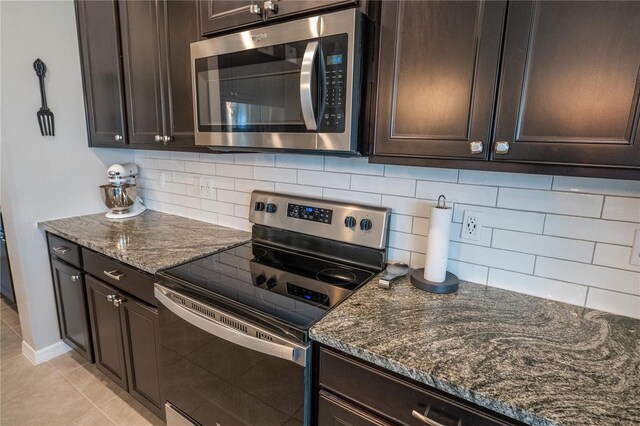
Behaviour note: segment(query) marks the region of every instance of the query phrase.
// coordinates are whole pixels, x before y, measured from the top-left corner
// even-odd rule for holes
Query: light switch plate
[[[632,265],[636,265],[640,266],[640,229],[635,230],[635,235],[633,244],[631,252],[631,257],[629,263]]]

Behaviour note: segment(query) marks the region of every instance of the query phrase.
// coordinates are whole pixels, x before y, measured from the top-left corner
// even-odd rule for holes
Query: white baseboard
[[[23,339],[22,344],[22,353],[32,364],[37,365],[52,359],[69,351],[73,349],[62,341],[60,341],[52,345],[36,351],[28,344]]]

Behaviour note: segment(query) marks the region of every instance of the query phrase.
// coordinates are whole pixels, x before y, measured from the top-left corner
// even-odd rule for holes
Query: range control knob
[[[266,204],[266,212],[268,213],[272,213],[276,212],[277,209],[275,204],[271,203],[267,203],[269,204]]]
[[[347,216],[344,221],[345,227],[352,228],[356,226],[357,222],[355,217],[351,216]]]
[[[258,287],[265,283],[266,279],[265,275],[263,274],[259,274],[255,279],[255,286]]]
[[[266,283],[266,288],[269,290],[276,286],[277,284],[277,280],[274,278],[270,278]]]
[[[265,205],[264,202],[259,201],[255,203],[255,207],[254,207],[256,211],[263,211],[265,209]]]
[[[373,225],[371,220],[369,219],[362,219],[360,223],[360,229],[366,231],[370,230],[371,229]]]

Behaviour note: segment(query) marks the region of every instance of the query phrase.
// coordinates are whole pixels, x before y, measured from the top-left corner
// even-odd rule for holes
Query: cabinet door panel
[[[640,2],[571,2],[559,1],[555,2],[515,2],[510,6],[507,24],[501,86],[497,114],[495,140],[510,142],[510,149],[505,155],[493,154],[494,160],[573,164],[640,166],[640,142],[637,131],[638,101],[640,94]]]
[[[202,35],[209,35],[212,33],[224,31],[244,26],[262,22],[262,14],[255,14],[250,12],[251,6],[255,4],[262,10],[263,1],[245,0],[199,0]]]
[[[128,375],[131,394],[138,400],[157,415],[163,417],[163,404],[161,403],[158,364],[158,315],[157,311],[130,298],[121,305],[122,313],[122,327],[124,331],[124,344],[128,368]]]
[[[277,8],[275,12],[265,11],[268,20],[278,19],[279,18],[288,17],[315,12],[320,13],[324,13],[323,9],[344,5],[352,5],[358,2],[355,0],[273,0]]]
[[[446,1],[409,1],[401,2],[389,1],[382,3],[378,90],[378,112],[375,141],[375,154],[486,159],[486,150],[473,155],[470,150],[470,141],[481,141],[486,146],[489,140],[504,16],[506,7],[504,2]]]
[[[172,138],[168,145],[195,145],[194,131],[193,101],[190,54],[190,44],[199,40],[200,36],[197,1],[171,0],[158,3],[164,21],[162,38],[163,44],[163,65],[166,69],[165,76],[166,97],[165,120],[165,134]]]
[[[60,330],[63,340],[89,361],[93,361],[93,353],[91,343],[91,335],[89,327],[89,319],[87,315],[87,306],[83,272],[56,259],[52,258],[51,263],[54,286]]]
[[[160,41],[158,17],[155,1],[119,1],[123,55],[124,77],[126,91],[129,143],[133,145],[138,144],[162,144],[154,140],[156,135],[163,135],[162,116],[163,112],[162,108],[163,102],[161,89],[160,52]]]
[[[87,288],[87,294],[97,368],[124,389],[128,390],[121,324],[119,308],[107,299],[109,295],[117,295],[116,289],[102,283],[90,276],[86,276]]]
[[[116,2],[112,1],[95,1],[81,0],[76,2],[76,10],[81,60],[89,140],[90,146],[119,146],[127,142],[124,108],[124,88],[122,78],[118,21]]]

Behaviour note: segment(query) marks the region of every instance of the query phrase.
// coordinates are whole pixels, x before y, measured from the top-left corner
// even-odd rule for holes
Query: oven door
[[[310,347],[291,342],[218,309],[156,284],[154,293],[159,302],[161,358],[160,374],[163,396],[166,401],[168,426],[190,424],[207,426],[248,425],[298,425],[308,424],[310,397]]]
[[[196,143],[221,150],[255,149],[326,150],[348,152],[355,151],[355,138],[352,144],[352,118],[354,81],[360,81],[353,69],[360,70],[360,54],[354,54],[355,37],[360,33],[359,14],[353,9],[224,36],[191,44],[191,51],[195,116]]]

